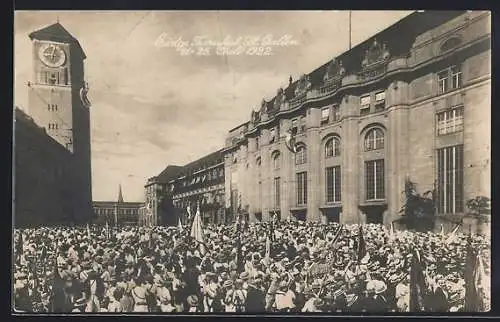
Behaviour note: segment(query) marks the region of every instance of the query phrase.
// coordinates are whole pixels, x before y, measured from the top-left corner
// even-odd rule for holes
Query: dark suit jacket
[[[433,293],[431,297],[431,300],[429,304],[431,307],[433,312],[448,312],[449,310],[449,304],[448,299],[441,287],[437,287]]]
[[[246,306],[246,312],[260,313],[264,313],[265,309],[265,296],[264,292],[251,286],[250,286],[247,291]]]

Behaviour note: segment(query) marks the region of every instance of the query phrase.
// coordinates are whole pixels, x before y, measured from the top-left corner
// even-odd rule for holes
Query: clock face
[[[64,50],[58,45],[54,44],[45,44],[40,47],[38,54],[41,61],[46,65],[50,67],[58,67],[64,64],[66,60],[66,54]]]

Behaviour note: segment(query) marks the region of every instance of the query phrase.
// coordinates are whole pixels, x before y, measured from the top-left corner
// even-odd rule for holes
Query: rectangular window
[[[276,142],[275,141],[275,130],[276,129],[272,128],[270,130],[270,143]]]
[[[274,204],[275,208],[280,208],[280,177],[276,177],[275,179],[274,177],[274,188],[275,192],[274,195],[275,199],[274,200]]]
[[[383,158],[378,160],[365,161],[365,167],[366,189],[366,200],[380,200],[385,198],[384,171],[384,162]]]
[[[462,85],[462,74],[460,66],[453,66],[450,68],[451,72],[451,89],[457,89],[461,87]]]
[[[340,166],[330,167],[326,168],[326,199],[327,203],[336,202],[341,202],[341,177]]]
[[[458,145],[439,149],[438,150],[438,184],[437,188],[438,192],[438,213],[462,213],[463,211],[463,145]]]
[[[385,91],[383,91],[375,94],[375,110],[377,111],[384,110],[385,108]]]
[[[257,136],[255,139],[256,149],[259,149],[259,139]]]
[[[280,135],[280,128],[279,123],[276,127],[275,135],[276,141],[279,141]]]
[[[370,109],[370,95],[364,95],[366,96],[362,96],[360,100],[360,114],[365,114],[369,113]]]
[[[448,87],[448,70],[445,70],[438,73],[438,81],[439,93],[444,93],[447,91]]]
[[[334,104],[332,108],[333,111],[332,116],[333,114],[332,121],[335,122],[336,122],[340,120],[340,106],[338,104]]]
[[[457,89],[462,87],[462,75],[461,66],[455,65],[448,68],[437,73],[438,81],[438,90],[440,94],[452,90]]]
[[[328,122],[330,110],[329,107],[324,107],[323,109],[322,107],[321,114],[321,121],[322,123],[326,123]]]
[[[300,172],[302,173],[297,173],[297,201],[297,205],[306,205],[307,203],[307,172]]]
[[[437,125],[438,135],[444,135],[461,131],[463,130],[463,107],[456,107],[449,110],[442,112],[438,113],[437,118]]]

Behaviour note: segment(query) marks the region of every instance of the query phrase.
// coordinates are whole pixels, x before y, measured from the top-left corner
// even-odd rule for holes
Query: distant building
[[[169,194],[167,187],[169,181],[173,178],[177,177],[183,168],[179,166],[170,165],[157,176],[149,178],[145,186],[145,202],[144,206],[141,210],[141,217],[139,223],[141,225],[149,226],[162,225],[167,225],[170,217],[170,219],[176,216],[174,211],[171,206],[171,194]]]
[[[140,211],[144,206],[144,202],[125,202],[123,199],[121,184],[120,186],[117,201],[93,201],[93,208],[95,216],[95,222],[99,224],[105,224],[106,222],[110,225],[138,225],[140,218]]]
[[[13,162],[14,210],[14,225],[19,226],[52,224],[80,224],[89,221],[92,216],[91,153],[90,140],[90,103],[86,95],[88,87],[84,79],[84,62],[86,56],[78,41],[59,22],[29,34],[33,47],[33,78],[27,83],[29,104],[25,112],[15,107],[14,126],[14,158]]]
[[[257,111],[253,111],[249,121],[231,130],[226,140],[225,159],[225,184],[226,206],[235,210],[239,203],[250,221],[268,220],[275,212],[283,220],[289,218],[296,220],[349,223],[390,223],[401,218],[399,211],[404,203],[403,193],[406,177],[416,183],[419,194],[435,188],[438,219],[467,213],[466,201],[477,196],[490,196],[491,160],[490,130],[491,114],[491,13],[483,11],[426,11],[412,14],[295,81],[291,79],[287,87],[279,90],[271,100],[263,102]]]
[[[153,225],[176,225],[179,219],[184,223],[188,221],[187,206],[191,207],[194,216],[198,204],[202,218],[205,223],[222,223],[226,221],[224,202],[224,162],[221,150],[212,153],[181,167],[169,165],[160,175],[149,179],[145,187],[146,195],[146,206],[143,212],[153,218]],[[151,221],[143,221],[143,225],[148,225]]]
[[[204,223],[221,224],[226,222],[224,197],[225,193],[224,180],[224,162],[222,150],[218,150],[184,166],[181,174],[176,178],[169,181],[168,188],[172,197],[173,205],[179,210],[180,218],[184,223],[188,219],[187,208],[189,205],[193,217],[199,204],[201,217]]]

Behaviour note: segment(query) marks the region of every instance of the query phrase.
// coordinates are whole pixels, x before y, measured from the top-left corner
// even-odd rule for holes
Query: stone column
[[[342,214],[340,217],[340,223],[345,224],[352,224],[360,222],[360,212],[358,207],[360,198],[359,193],[359,177],[361,172],[359,168],[360,166],[359,156],[360,150],[359,144],[360,144],[358,121],[359,109],[359,97],[347,95],[344,98],[340,106],[341,118],[343,119],[341,124],[342,130],[342,136],[341,140],[342,148],[342,165],[341,169],[342,181]]]
[[[308,167],[307,176],[307,198],[308,196],[307,205],[307,221],[323,221],[323,216],[319,210],[321,189],[320,182],[321,166],[320,159],[321,155],[320,150],[320,145],[319,127],[321,115],[320,109],[316,108],[310,108],[307,112],[306,124],[307,134],[306,143],[307,141],[307,163]]]
[[[385,154],[386,158],[385,174],[386,192],[385,196],[388,204],[388,208],[384,215],[384,224],[389,225],[392,221],[398,217],[398,212],[402,207],[404,202],[402,194],[404,190],[405,180],[406,176],[410,174],[409,161],[409,111],[408,107],[402,104],[408,102],[408,84],[402,81],[396,81],[387,89],[386,102],[386,108],[389,109],[387,117],[389,118],[387,131],[385,135]],[[418,184],[418,178],[409,177]]]
[[[292,215],[290,210],[292,206],[293,208],[295,197],[294,199],[295,187],[294,182],[295,178],[294,167],[294,160],[295,162],[294,154],[286,147],[284,139],[280,142],[281,160],[280,170],[281,180],[280,202],[281,204],[281,216],[282,220],[285,220]],[[284,137],[286,132],[290,129],[291,125],[291,120],[285,120],[281,120],[280,129],[280,136]]]

